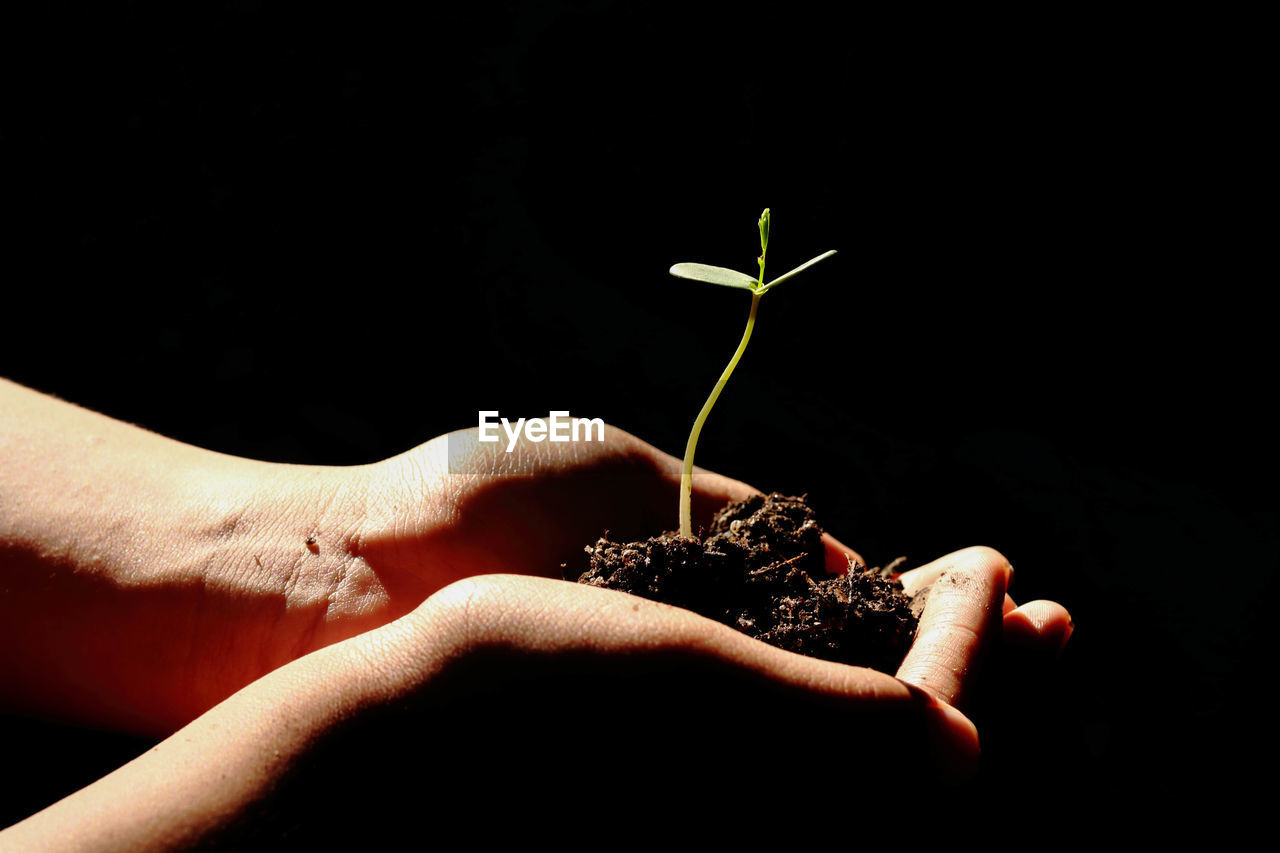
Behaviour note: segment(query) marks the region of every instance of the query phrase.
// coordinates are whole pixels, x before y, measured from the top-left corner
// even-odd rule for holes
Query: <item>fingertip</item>
[[[914,595],[921,588],[928,585],[928,580],[933,579],[930,577],[926,577],[924,570],[930,568],[931,564],[914,568],[897,574],[896,579],[902,584],[904,589],[908,595]]]
[[[847,571],[850,560],[865,566],[865,563],[857,552],[842,543],[829,534],[824,533],[822,537],[825,548],[825,567],[828,573],[840,575]]]
[[[1012,565],[998,550],[984,546],[973,546],[953,552],[919,567],[900,573],[898,577],[908,594],[914,594],[917,590],[933,584],[949,571],[962,567],[969,571],[975,571],[987,574],[998,581],[1000,594],[1005,595],[1012,581],[1014,571]]]
[[[1061,604],[1047,600],[1035,600],[1026,603],[1006,613],[1003,622],[1003,629],[1006,642],[1014,645],[1057,653],[1062,651],[1074,631],[1074,623],[1069,613]]]
[[[943,779],[951,781],[965,781],[977,771],[981,749],[978,731],[973,722],[959,710],[948,704],[935,701],[929,704],[926,711],[936,765]]]

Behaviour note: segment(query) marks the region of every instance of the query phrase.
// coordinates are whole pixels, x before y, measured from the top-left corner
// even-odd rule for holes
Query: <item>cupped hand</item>
[[[398,612],[406,612],[431,593],[453,581],[478,575],[502,573],[561,578],[564,564],[570,577],[583,565],[582,549],[606,532],[615,540],[641,539],[676,527],[681,461],[621,430],[606,426],[604,441],[555,443],[522,441],[509,453],[504,443],[479,443],[476,429],[449,433],[368,469],[365,480],[366,520],[357,544],[362,557],[387,577],[388,589],[404,591]],[[1060,649],[1072,629],[1065,609],[1051,601],[1035,601],[1019,607],[1006,595],[1003,600],[1004,632],[1012,641],[1028,647]],[[693,481],[694,527],[705,526],[725,503],[759,493],[754,486],[697,468]],[[951,555],[900,576],[909,593],[931,585],[953,565],[969,558]],[[854,550],[827,534],[824,538],[828,571],[844,571],[850,559],[864,562]],[[988,550],[983,559],[1008,567],[1003,556]]]
[[[375,567],[381,563],[415,577],[427,594],[455,580],[490,574],[518,574],[547,577],[573,576],[583,564],[582,548],[607,531],[614,540],[640,539],[675,527],[681,461],[623,431],[609,427],[603,441],[558,443],[522,441],[509,453],[504,443],[479,443],[475,429],[449,433],[381,464],[372,482],[369,521],[361,538],[360,550]],[[964,707],[990,643],[1002,641],[1045,655],[1060,651],[1073,629],[1068,612],[1056,602],[1041,600],[1019,606],[1005,591],[1013,570],[1006,558],[992,549],[977,547],[956,552],[899,576],[909,594],[931,589],[918,636],[898,675],[946,707]],[[759,493],[749,485],[699,468],[693,480],[694,528],[706,525],[724,503]],[[842,571],[860,555],[828,534],[824,536],[829,571]],[[1002,578],[995,606],[985,598],[998,574]]]
[[[895,676],[787,653],[691,612],[620,593],[547,578],[605,528],[623,538],[670,527],[679,473],[672,459],[627,434],[611,430],[602,446],[528,446],[509,456],[453,434],[364,471],[367,511],[352,540],[353,551],[388,584],[400,577],[402,617],[328,644],[259,678],[135,761],[11,830],[10,839],[112,835],[144,845],[278,831],[341,833],[340,822],[314,823],[315,805],[342,791],[344,812],[413,821],[429,778],[438,804],[561,802],[583,784],[634,794],[696,797],[709,785],[736,785],[744,792],[794,773],[820,797],[856,779],[962,777],[973,770],[978,750],[977,730],[962,711],[991,644],[1001,639],[1057,652],[1071,631],[1069,615],[1054,601],[1015,605],[1006,592],[1012,570],[1002,554],[987,548],[967,548],[900,576],[909,592],[930,589],[916,639]],[[705,472],[695,479],[695,518],[703,524],[722,502],[754,492],[743,484]],[[831,563],[843,565],[849,550],[829,539]]]
[[[529,575],[482,575],[452,583],[394,622],[303,656],[246,686],[131,763],[9,830],[0,842],[36,846],[49,839],[113,838],[125,849],[210,843],[235,847],[285,835],[292,841],[400,833],[439,820],[541,818],[556,808],[577,827],[586,818],[610,826],[614,808],[629,818],[632,803],[651,802],[666,821],[686,808],[705,815],[705,796],[755,797],[771,786],[788,798],[823,798],[844,785],[961,778],[974,767],[978,740],[972,724],[950,705],[956,670],[972,666],[979,649],[969,638],[988,636],[998,620],[1008,571],[985,551],[961,552],[929,598],[922,634],[898,677],[781,651],[692,612],[609,590]]]

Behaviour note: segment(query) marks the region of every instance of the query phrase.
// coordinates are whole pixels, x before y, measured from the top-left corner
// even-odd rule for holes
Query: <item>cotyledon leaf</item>
[[[810,260],[777,278],[765,285],[761,290],[762,293],[790,278],[818,262],[836,254],[836,250],[831,250]]]
[[[670,274],[682,278],[725,286],[754,290],[758,284],[757,279],[731,269],[698,263],[680,263],[670,267]]]

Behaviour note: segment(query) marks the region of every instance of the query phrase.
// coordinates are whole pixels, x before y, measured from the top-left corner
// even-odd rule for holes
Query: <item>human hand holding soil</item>
[[[453,583],[401,619],[301,658],[248,685],[133,762],[9,830],[1,839],[20,848],[58,839],[110,838],[122,847],[180,846],[196,841],[234,843],[286,835],[293,840],[372,833],[356,816],[377,816],[377,831],[416,825],[425,797],[436,811],[470,814],[477,804],[502,803],[504,816],[548,809],[577,786],[604,786],[624,804],[655,788],[677,805],[702,786],[723,790],[732,784],[744,751],[755,779],[803,766],[806,781],[819,787],[855,771],[883,783],[883,769],[895,767],[921,784],[939,776],[954,778],[972,766],[978,745],[971,724],[946,704],[955,667],[971,664],[969,638],[990,634],[1007,573],[985,551],[959,557],[949,568],[958,583],[933,599],[938,625],[920,636],[925,654],[910,662],[914,681],[783,652],[688,611],[610,591],[530,576],[486,575]],[[786,747],[796,730],[834,731],[840,751],[812,758]],[[771,731],[782,739],[777,746],[758,741]],[[951,647],[958,655],[938,656],[938,647]]]
[[[519,444],[513,453],[476,441],[474,429],[444,435],[376,467],[373,507],[362,549],[425,579],[428,587],[475,574],[509,572],[559,577],[561,564],[581,565],[583,546],[606,530],[619,542],[673,527],[670,493],[679,486],[681,461],[620,430],[608,428],[604,443]],[[1041,600],[1019,606],[1006,594],[1001,607],[1008,641],[1023,647],[1057,652],[1071,632],[1070,616],[1058,603]],[[693,480],[694,519],[703,527],[724,504],[760,494],[757,488],[699,468]],[[951,564],[965,561],[965,551],[900,575],[909,594],[933,585]],[[827,572],[838,575],[862,560],[858,553],[825,532],[822,537]],[[994,564],[1009,566],[1004,557],[990,549],[968,549]]]
[[[501,709],[506,731],[552,738],[565,720],[630,720],[691,749],[706,749],[704,726],[693,739],[678,716],[642,712],[691,705],[720,722],[751,714],[846,713],[874,717],[898,744],[953,772],[971,766],[976,747],[975,729],[957,710],[985,651],[1001,632],[1035,647],[1058,649],[1070,628],[1064,609],[1048,601],[1015,608],[1005,594],[1007,562],[990,549],[965,550],[907,575],[908,587],[934,584],[917,637],[898,678],[781,652],[697,615],[618,593],[547,579],[609,524],[622,536],[668,527],[679,462],[616,430],[602,444],[521,445],[512,455],[457,433],[375,465],[346,468],[277,465],[223,456],[171,441],[1,382],[4,530],[0,532],[4,642],[28,652],[5,658],[2,699],[7,707],[163,735],[196,718],[155,750],[11,830],[32,841],[60,826],[93,836],[107,828],[140,842],[243,825],[252,803],[278,802],[277,819],[290,820],[289,794],[328,777],[386,729],[387,715],[410,709],[412,739],[447,753],[451,728]],[[695,476],[695,519],[754,490],[724,477]],[[847,549],[827,538],[828,566],[844,566]]]

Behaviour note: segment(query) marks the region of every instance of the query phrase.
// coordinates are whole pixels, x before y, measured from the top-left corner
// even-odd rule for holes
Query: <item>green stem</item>
[[[735,369],[745,350],[753,331],[758,307],[761,297],[760,293],[753,293],[749,317],[741,340],[734,354],[716,384],[697,417],[688,440],[683,462],[679,508],[680,534],[685,537],[692,537],[691,500],[693,463],[697,443],[702,427],[725,385]]]

